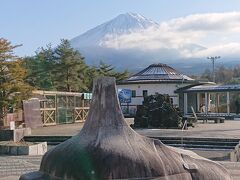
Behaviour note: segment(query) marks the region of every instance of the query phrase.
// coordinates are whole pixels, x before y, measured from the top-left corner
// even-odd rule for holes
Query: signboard
[[[120,103],[131,103],[132,91],[128,89],[118,89],[118,96]]]
[[[84,100],[91,100],[92,98],[92,93],[84,93],[83,96]]]

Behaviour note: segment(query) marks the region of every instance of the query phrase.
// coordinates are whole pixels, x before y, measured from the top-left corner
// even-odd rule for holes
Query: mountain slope
[[[172,31],[170,33],[169,31],[167,23],[163,23],[159,24],[141,15],[134,13],[127,13],[125,14],[121,14],[111,20],[104,23],[74,38],[70,41],[73,48],[79,51],[85,58],[87,64],[91,65],[98,66],[100,61],[113,65],[118,70],[128,69],[130,71],[135,72],[140,70],[152,63],[165,63],[179,70],[186,74],[198,74],[203,72],[207,68],[211,68],[211,64],[207,61],[205,57],[200,58],[188,56],[208,49],[194,42],[194,39],[188,39],[188,34],[186,35],[179,33],[175,33],[175,27],[172,27]],[[132,44],[130,44],[126,41],[121,38],[126,37],[131,39]],[[239,60],[233,60],[230,65],[237,64]],[[145,48],[152,45],[159,48]],[[112,46],[107,46],[110,41]],[[138,44],[142,45],[142,48],[139,48]],[[151,32],[156,33],[153,37]],[[229,58],[227,62],[231,62]],[[218,65],[220,65],[219,61]]]
[[[74,48],[78,49],[82,47],[101,46],[101,44],[105,41],[103,40],[109,37],[113,38],[121,35],[139,31],[146,29],[152,26],[158,26],[158,25],[155,21],[150,20],[139,14],[133,13],[128,13],[124,14],[121,14],[116,17],[113,19],[94,28],[88,31],[81,35],[76,37],[71,40],[71,43]]]

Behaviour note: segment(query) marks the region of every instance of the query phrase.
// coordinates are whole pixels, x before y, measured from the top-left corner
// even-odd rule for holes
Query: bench
[[[211,116],[198,116],[198,120],[203,120],[203,123],[207,123],[209,121],[214,121],[214,123],[224,123],[225,122],[225,118],[221,117]]]

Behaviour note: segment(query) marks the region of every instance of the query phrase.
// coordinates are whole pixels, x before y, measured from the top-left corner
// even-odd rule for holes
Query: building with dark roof
[[[153,64],[143,70],[123,81],[118,84],[135,84],[142,83],[140,84],[149,83],[191,83],[195,82],[195,80],[181,73],[169,66],[168,65],[159,63],[160,64]]]
[[[201,114],[207,115],[228,116],[233,115],[240,114],[240,85],[217,85],[212,82],[203,82],[197,81],[179,72],[168,65],[159,63],[160,64],[153,64],[149,66],[141,71],[131,76],[125,80],[118,83],[118,89],[126,89],[131,90],[132,94],[131,103],[121,103],[124,112],[131,114],[135,114],[136,109],[137,105],[141,105],[143,101],[144,96],[153,95],[157,93],[162,94],[168,94],[172,101],[173,105],[179,107],[183,111],[184,115],[191,114],[194,112]]]
[[[180,88],[187,86],[194,85],[198,83],[197,81],[191,78],[186,75],[179,72],[173,68],[165,64],[158,63],[160,64],[153,64],[149,66],[141,71],[118,83],[118,89],[128,89],[132,91],[132,96],[131,103],[125,104],[127,103],[122,103],[123,111],[125,111],[126,107],[130,114],[134,114],[136,110],[136,106],[142,104],[144,96],[153,95],[157,93],[162,94],[167,94],[171,97],[172,102],[175,106],[179,106],[179,95],[175,91]]]

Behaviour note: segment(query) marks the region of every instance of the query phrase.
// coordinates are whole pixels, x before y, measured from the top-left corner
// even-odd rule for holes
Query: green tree
[[[117,82],[123,80],[127,78],[129,74],[130,73],[126,70],[122,72],[117,72],[113,66],[112,65],[108,65],[102,62],[100,62],[100,64],[98,68],[97,67],[97,72],[99,76],[106,76],[115,77]]]
[[[219,83],[226,84],[232,80],[233,76],[233,70],[231,68],[227,68],[223,66],[219,66],[221,67],[218,67],[215,73],[216,78],[216,82]]]
[[[98,77],[98,75],[97,68],[95,67],[90,67],[88,66],[87,70],[86,68],[85,76],[83,80],[83,81],[87,88],[87,91],[90,92],[92,91],[93,81],[94,78]]]
[[[70,45],[69,41],[63,39],[59,45],[55,48],[52,48],[51,45],[47,45],[46,48],[41,48],[37,50],[34,56],[24,58],[24,65],[28,72],[25,81],[35,88],[45,90],[51,90],[83,92],[88,92],[92,90],[92,83],[94,78],[101,76],[108,76],[115,77],[118,82],[128,77],[128,71],[126,70],[122,72],[117,72],[113,66],[106,64],[102,62],[97,67],[93,66],[89,66],[85,64],[84,59],[79,52],[73,49]]]
[[[210,70],[211,69],[206,69],[202,75],[201,74],[201,79],[207,80],[208,81],[212,81],[212,74]]]
[[[40,50],[36,51],[36,55],[31,57],[28,57],[24,58],[24,65],[28,71],[25,81],[34,87],[38,89],[47,90],[54,90],[53,79],[52,74],[52,70],[54,67],[54,51],[51,46],[52,45],[47,45],[47,47],[45,48],[40,48]]]
[[[85,75],[87,68],[86,63],[85,65],[84,59],[79,52],[73,49],[70,45],[69,41],[64,39],[63,38],[60,45],[58,45],[54,52],[54,57],[55,61],[54,65],[53,74],[54,85],[57,90],[63,91],[76,92],[83,91],[88,89],[85,83],[84,82]]]
[[[13,51],[17,46],[13,46],[8,40],[1,38],[0,39],[0,121],[4,121],[3,120],[6,115],[8,111],[9,107],[16,109],[21,105],[21,101],[29,96],[31,91],[31,87],[23,81],[26,75],[26,71],[23,67],[23,61],[15,56],[14,57]]]
[[[229,67],[221,66],[217,67],[215,71],[216,83],[223,84],[239,84],[240,80],[240,65],[235,65],[233,68]],[[210,81],[212,81],[212,72],[208,69],[207,68],[201,76],[202,79],[206,79]]]
[[[147,127],[151,127],[162,128],[160,127],[167,128],[171,127],[170,128],[174,127],[177,128],[181,127],[182,123],[182,119],[179,115],[179,113],[177,109],[173,107],[169,95],[155,94],[156,95],[151,95],[144,98],[143,105],[138,107],[134,121],[134,126],[137,127],[141,127],[145,128]]]

